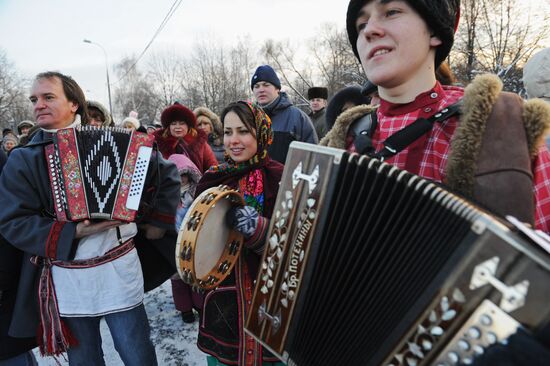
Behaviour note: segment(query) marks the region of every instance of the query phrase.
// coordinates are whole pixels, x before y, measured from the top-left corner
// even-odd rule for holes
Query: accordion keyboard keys
[[[130,187],[128,197],[126,203],[126,208],[133,210],[138,210],[142,191],[144,186],[148,166],[152,151],[152,147],[142,146],[139,149],[135,168]]]
[[[517,321],[496,305],[489,300],[484,300],[456,334],[446,347],[435,360],[434,365],[457,365],[460,363],[467,364],[471,364],[476,356],[484,353],[486,348],[498,342],[502,343],[506,343],[506,339],[517,331],[521,326]]]

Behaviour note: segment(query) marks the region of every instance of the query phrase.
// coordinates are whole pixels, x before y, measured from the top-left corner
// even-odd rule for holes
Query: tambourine
[[[202,289],[207,290],[217,287],[230,273],[236,262],[243,244],[243,235],[226,224],[225,217],[228,211],[233,207],[241,207],[245,205],[244,199],[240,193],[224,185],[220,185],[204,191],[197,197],[189,208],[183,220],[178,236],[176,250],[176,262],[178,273],[184,282]]]

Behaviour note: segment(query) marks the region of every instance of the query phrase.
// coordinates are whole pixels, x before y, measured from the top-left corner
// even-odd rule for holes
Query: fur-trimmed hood
[[[198,121],[200,116],[204,116],[209,119],[211,123],[213,131],[212,136],[214,146],[219,146],[223,144],[223,127],[222,123],[217,115],[207,107],[198,107],[193,111]]]
[[[29,120],[23,120],[17,124],[17,130],[19,135],[23,134],[22,133],[21,129],[24,127],[28,127],[31,128],[35,126],[35,123]]]
[[[105,121],[103,122],[102,127],[108,127],[111,125],[112,119],[110,114],[108,110],[99,102],[92,100],[87,100],[86,102],[88,106],[88,108],[95,108],[99,110],[104,116],[105,117]]]

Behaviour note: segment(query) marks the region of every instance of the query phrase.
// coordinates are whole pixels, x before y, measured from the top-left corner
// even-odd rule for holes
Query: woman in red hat
[[[163,111],[161,115],[161,121],[163,128],[154,133],[155,139],[164,158],[168,159],[171,154],[182,154],[187,156],[197,167],[202,173],[218,163],[208,143],[208,137],[204,132],[196,128],[196,118],[193,112],[188,108],[180,104],[174,104]]]
[[[189,158],[202,174],[212,166],[218,164],[217,160],[208,143],[208,135],[201,130],[196,128],[196,118],[193,112],[189,108],[177,103],[166,108],[161,115],[161,121],[163,128],[154,132],[155,140],[157,142],[159,150],[166,159],[175,154],[181,154]],[[200,312],[202,305],[202,295],[192,292],[191,287],[182,281],[177,274],[171,278],[172,292],[176,309],[181,312],[182,320],[187,323],[191,323],[195,321],[195,316],[193,312],[193,308]]]

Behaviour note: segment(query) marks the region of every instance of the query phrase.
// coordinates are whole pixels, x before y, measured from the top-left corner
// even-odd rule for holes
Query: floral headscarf
[[[209,171],[218,172],[232,172],[239,171],[246,168],[256,166],[267,159],[268,155],[267,148],[272,144],[273,138],[273,133],[271,127],[271,119],[263,110],[260,106],[255,103],[248,101],[241,101],[237,102],[248,106],[254,115],[257,146],[257,152],[252,158],[245,162],[237,163],[232,160],[226,152],[225,162],[219,165],[210,167]]]

